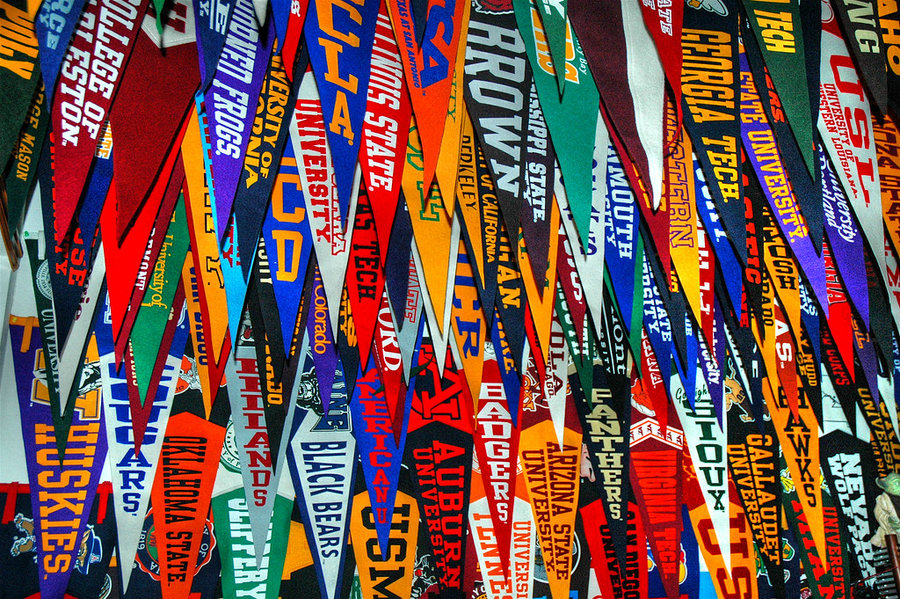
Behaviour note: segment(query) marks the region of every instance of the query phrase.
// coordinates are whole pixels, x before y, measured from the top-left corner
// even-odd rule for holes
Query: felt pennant
[[[39,62],[38,39],[35,29],[35,21],[38,13],[40,2],[29,2],[24,6],[3,2],[0,6],[0,29],[4,33],[0,36],[4,49],[4,59],[0,66],[0,87],[3,91],[0,112],[0,155],[5,157],[9,155],[17,141],[21,128],[26,121],[34,95],[38,88],[41,70]]]
[[[287,74],[292,82],[305,72],[308,61],[308,49],[300,43],[303,32],[305,18],[308,10],[309,0],[298,0],[287,5],[285,0],[275,0],[271,2],[276,31]]]
[[[349,400],[340,367],[333,375],[335,383],[327,410],[322,410],[322,403],[315,386],[311,385],[315,367],[309,350],[298,356],[303,360],[296,401],[302,405],[296,416],[298,427],[293,435],[288,456],[297,497],[307,527],[311,550],[316,556],[315,562],[323,597],[333,599],[339,596],[342,571],[345,566],[351,502],[357,465],[356,443],[349,411]]]
[[[370,352],[384,288],[384,279],[375,222],[372,208],[368,195],[362,192],[359,196],[355,218],[354,233],[350,246],[346,284],[347,295],[353,314],[359,341],[358,348],[360,360],[366,361]]]
[[[266,539],[266,530],[272,513],[278,480],[273,472],[275,462],[266,426],[263,394],[254,345],[264,340],[256,338],[257,332],[251,329],[248,323],[241,323],[240,334],[225,367],[229,402],[233,421],[233,439],[242,477],[244,493],[248,507],[252,541],[256,556],[262,556]]]
[[[389,243],[397,209],[410,120],[412,109],[403,74],[403,67],[388,15],[387,3],[381,2],[374,34],[365,118],[362,127],[359,162],[372,206],[378,238],[382,267],[386,265]]]
[[[466,104],[464,100],[464,74],[466,43],[467,33],[464,33],[457,48],[457,53],[451,83],[448,105],[444,125],[444,133],[436,166],[434,180],[442,190],[447,190],[445,206],[448,216],[452,217],[455,209],[456,197],[453,191],[456,187],[456,180],[460,157],[460,152],[462,129],[466,111]],[[462,31],[467,32],[471,8],[470,2],[464,2],[460,25]]]
[[[259,97],[269,62],[274,34],[273,25],[258,29],[251,0],[238,0],[235,5],[215,74],[209,88],[203,93],[209,130],[209,142],[212,147],[211,160],[215,174],[211,188],[215,203],[216,226],[220,241],[224,238],[241,176],[255,114],[254,108]]]
[[[453,283],[453,297],[451,311],[451,327],[453,332],[458,360],[466,374],[466,379],[471,397],[478,398],[481,387],[481,374],[483,370],[482,364],[485,359],[485,347],[487,331],[487,322],[480,302],[473,268],[461,239],[458,246],[458,255]]]
[[[39,3],[40,7],[34,24],[39,50],[40,69],[47,95],[47,108],[51,107],[53,103],[53,97],[56,91],[58,77],[63,64],[76,26],[88,0],[77,0],[72,2],[61,2]]]
[[[163,461],[152,486],[151,501],[154,508],[154,523],[156,547],[158,558],[158,575],[164,599],[182,596],[192,587],[192,570],[200,555],[211,549],[202,545],[210,543],[203,530],[207,527],[207,516],[226,429],[188,412],[170,415],[161,450]],[[189,487],[189,481],[199,481],[198,487]],[[192,489],[190,493],[185,492],[186,488]]]
[[[566,40],[567,46],[571,43],[571,53],[567,49],[566,76],[568,83],[561,97],[553,65],[550,58],[545,35],[538,11],[530,2],[516,1],[514,5],[516,18],[532,70],[539,99],[566,184],[567,197],[582,244],[587,246],[590,232],[591,178],[594,133],[599,113],[599,95],[580,44],[571,27],[567,27]],[[583,125],[573,130],[570,125],[573,119]],[[518,235],[514,230],[510,235]]]
[[[744,148],[771,210],[777,221],[779,229],[791,248],[798,263],[803,270],[821,308],[827,312],[827,304],[822,263],[813,246],[806,220],[796,199],[796,195],[787,176],[779,153],[774,141],[774,134],[768,124],[750,75],[746,54],[741,54],[741,132]]]
[[[485,356],[476,412],[474,443],[480,477],[473,475],[472,485],[474,494],[479,479],[484,490],[485,501],[497,546],[498,556],[505,570],[510,567],[514,510],[516,502],[516,469],[514,465],[518,455],[519,429],[513,424],[514,420],[510,412],[496,354]],[[478,527],[472,527],[473,533],[478,534]]]
[[[331,310],[329,314],[332,333],[337,335],[338,313],[349,254],[355,210],[356,193],[351,201],[346,230],[342,225],[342,215],[334,179],[334,168],[314,76],[308,70],[300,85],[297,102],[290,125],[291,141],[300,167],[300,181],[306,200],[316,257],[321,270],[327,298]],[[354,185],[354,190],[358,190],[358,180]]]
[[[408,430],[405,449],[406,461],[410,466],[420,510],[427,525],[439,588],[449,597],[461,597],[465,561],[466,513],[472,469],[474,421],[473,404],[464,373],[453,364],[450,352],[445,352],[446,360],[442,374],[438,368],[438,356],[425,328],[416,357],[416,375],[410,377]]]
[[[900,136],[895,119],[888,115],[881,121],[873,117],[873,135],[877,153],[883,222],[888,233],[888,237],[894,248],[900,248]]]
[[[215,215],[211,189],[208,184],[203,161],[205,153],[202,142],[207,127],[201,125],[206,119],[200,119],[198,112],[193,111],[181,148],[181,152],[186,176],[186,203],[191,241],[194,274],[196,278],[202,316],[204,345],[210,366],[218,366],[225,352],[225,344],[228,337],[229,321],[220,315],[227,313],[227,302],[217,233],[214,225]],[[213,381],[212,388],[218,388],[218,381]],[[210,318],[211,313],[219,315],[217,318]],[[233,323],[231,327],[237,327],[239,323]]]
[[[417,128],[411,124],[407,148],[406,163],[403,173],[402,187],[411,221],[417,248],[422,261],[422,275],[432,305],[425,308],[435,316],[437,326],[433,333],[443,338],[447,332],[443,330],[443,317],[447,307],[445,302],[453,244],[451,222],[446,211],[443,196],[437,185],[427,185],[424,178],[425,174],[423,150]]]
[[[234,219],[240,225],[237,229],[237,250],[246,257],[254,255],[261,228],[266,216],[270,197],[278,184],[277,178],[280,173],[280,166],[287,153],[288,126],[295,103],[295,89],[288,79],[280,55],[272,51],[260,94],[244,160],[244,167],[234,200]],[[243,260],[241,264],[243,277],[247,281],[253,260]]]
[[[540,237],[540,228],[528,224],[545,220],[546,205],[552,200],[550,183],[552,174],[554,155],[552,146],[549,142],[543,112],[538,105],[533,73],[527,57],[525,44],[517,28],[515,17],[509,12],[482,11],[476,10],[470,19],[466,51],[465,83],[466,103],[496,185],[503,216],[509,230],[516,232],[521,224],[528,240],[538,247],[545,247],[546,239]],[[548,264],[542,252],[536,252],[535,269],[540,275],[545,272]],[[518,200],[524,194],[529,201],[523,204]]]
[[[361,127],[365,115],[370,72],[369,53],[373,45],[380,0],[365,0],[349,5],[327,0],[315,0],[309,7],[304,26],[312,68],[317,82],[328,143],[334,167],[334,182],[340,213],[340,228],[345,229],[349,211],[350,199],[356,185],[355,172],[360,147]]]
[[[12,241],[14,233],[21,230],[25,214],[25,210],[38,169],[38,164],[44,150],[50,119],[46,104],[46,92],[41,84],[37,89],[32,99],[23,125],[12,149],[12,155],[4,181],[6,193],[6,214],[7,226],[0,231],[6,240]],[[13,256],[12,252],[7,251],[8,255]]]
[[[660,207],[662,200],[663,156],[665,147],[672,134],[664,131],[659,122],[665,115],[665,87],[664,70],[658,53],[654,52],[655,48],[652,38],[646,27],[641,27],[641,20],[638,16],[638,3],[632,0],[623,0],[621,5],[627,60],[628,86],[635,101],[634,105],[636,130],[647,157],[648,165],[648,178],[644,182],[649,199],[648,203],[655,213]]]
[[[393,429],[396,433],[402,430],[402,423],[407,387],[406,380],[409,374],[404,368],[406,362],[401,350],[396,330],[395,317],[388,298],[386,290],[384,290],[378,314],[372,353],[385,388],[385,397],[389,407]]]
[[[849,41],[849,49],[855,62],[860,79],[864,82],[868,94],[877,108],[880,114],[887,114],[888,98],[886,58],[881,40],[881,33],[877,16],[879,11],[877,2],[863,0],[858,3],[851,3],[844,0],[837,0],[830,5],[839,18],[841,27],[846,34],[845,39]]]
[[[135,372],[142,404],[144,403],[152,374],[153,367],[160,350],[161,338],[171,310],[180,313],[182,306],[173,305],[176,289],[180,282],[189,243],[189,237],[183,198],[176,206],[142,300],[135,324],[137,334],[131,336],[130,344],[135,360]]]
[[[350,521],[351,540],[359,574],[357,583],[362,596],[373,596],[376,587],[401,596],[410,593],[417,561],[416,549],[420,526],[420,512],[415,499],[407,492],[397,492],[396,505],[392,511],[392,519],[387,522],[391,551],[387,552],[384,543],[379,540],[377,510],[364,490],[353,497]]]
[[[150,490],[157,470],[164,434],[174,399],[181,381],[180,375],[188,329],[186,312],[180,312],[178,331],[166,356],[165,366],[155,395],[148,404],[152,404],[140,445],[135,444],[134,417],[130,403],[129,381],[125,372],[119,372],[116,366],[112,333],[112,322],[107,303],[97,320],[97,337],[99,349],[106,431],[109,442],[110,463],[114,484],[114,501],[119,554],[123,563],[133,563],[150,500]],[[122,570],[124,590],[128,589],[132,568]]]
[[[191,0],[194,16],[195,36],[197,43],[199,72],[201,80],[200,91],[205,91],[212,82],[230,25],[236,2],[235,0]]]
[[[124,71],[114,103],[109,114],[110,127],[114,133],[116,159],[114,164],[117,205],[117,236],[122,239],[156,185],[157,177],[166,175],[166,160],[174,148],[178,148],[178,138],[199,82],[193,8],[188,0],[178,0],[169,7],[162,32],[157,30],[155,20],[150,13],[144,16],[137,34],[128,68]],[[152,127],[154,135],[147,135],[148,127]]]
[[[896,113],[898,106],[897,91],[900,87],[900,63],[894,59],[900,43],[900,38],[897,34],[898,14],[898,7],[891,3],[877,3],[877,11],[882,43],[884,47],[884,54],[886,58],[886,70],[888,93],[888,105]]]
[[[68,234],[82,197],[97,145],[110,112],[112,102],[131,54],[148,1],[127,2],[123,5],[104,0],[88,0],[62,64],[62,75],[57,92],[52,98],[52,117],[54,153],[54,190],[57,209],[56,236],[59,241]],[[87,85],[87,71],[101,73],[92,85]]]
[[[718,416],[709,390],[702,376],[697,376],[696,396],[692,406],[678,377],[674,375],[670,380],[671,393],[678,417],[686,436],[697,441],[687,444],[695,472],[717,539],[722,539],[721,544],[722,558],[727,566],[731,564],[729,544],[724,540],[729,538],[729,496],[726,430],[718,423]]]
[[[312,248],[309,220],[309,210],[302,189],[299,169],[291,142],[284,144],[284,149],[271,192],[270,203],[262,224],[262,234],[269,263],[268,279],[271,283],[281,325],[280,332],[285,352],[292,352],[292,340],[304,289],[299,283],[305,281]]]
[[[235,596],[251,596],[275,599],[279,596],[283,569],[289,540],[287,535],[280,532],[289,526],[293,501],[281,495],[277,496],[272,518],[268,524],[267,538],[262,555],[256,556],[253,545],[246,542],[251,523],[247,502],[239,486],[226,492],[216,493],[211,501],[211,510],[216,522],[217,543],[222,561],[221,583],[223,592]],[[224,465],[220,465],[219,477],[223,478]]]
[[[78,391],[78,396],[72,407],[72,419],[67,431],[65,455],[58,454],[54,420],[46,388],[46,366],[40,355],[41,337],[36,319],[11,316],[9,320],[10,343],[16,366],[16,383],[23,434],[28,448],[26,462],[29,480],[34,481],[34,490],[31,494],[35,544],[37,548],[38,578],[42,596],[62,599],[71,576],[77,566],[78,540],[82,537],[90,510],[85,508],[93,503],[107,449],[106,430],[101,426],[102,410],[97,348],[93,341],[86,359],[97,377]]]
[[[783,104],[786,117],[797,140],[800,152],[809,173],[815,172],[813,137],[813,127],[805,59],[804,39],[800,20],[799,3],[778,3],[767,0],[743,0],[742,3],[752,30],[775,87]]]
[[[640,6],[644,22],[654,41],[663,69],[667,81],[672,92],[679,125],[682,121],[681,112],[682,76],[682,35],[684,4],[679,2],[669,3],[664,0],[662,2],[650,3],[642,2]]]
[[[863,86],[840,34],[834,14],[829,11],[822,11],[822,51],[820,72],[821,80],[820,87],[821,91],[818,130],[865,238],[871,248],[882,248],[884,231],[877,204],[881,196],[875,139],[873,134],[871,112]],[[883,277],[885,272],[884,257],[880,250],[874,250],[878,275]]]
[[[738,4],[733,0],[696,1],[686,4],[681,43],[683,67],[681,79],[682,106],[684,125],[691,137],[700,163],[706,176],[713,201],[722,220],[722,226],[731,237],[739,256],[745,257],[746,252],[741,193],[738,99],[733,90],[739,80],[738,57]]]
[[[568,596],[569,580],[572,568],[572,545],[574,537],[574,525],[577,512],[579,487],[576,481],[581,442],[581,432],[566,426],[564,432],[564,444],[559,444],[548,414],[531,426],[523,429],[519,445],[519,454],[537,529],[539,546],[543,556],[549,586],[554,599],[560,599]],[[556,481],[557,488],[551,489],[552,481]]]
[[[360,369],[350,401],[350,412],[362,462],[362,469],[368,492],[354,497],[351,515],[351,536],[356,540],[359,531],[357,504],[362,511],[364,503],[368,507],[367,522],[373,532],[367,534],[372,540],[372,545],[380,550],[379,555],[386,556],[392,534],[393,522],[410,515],[408,508],[404,509],[402,494],[398,493],[398,478],[400,474],[402,456],[406,442],[406,423],[409,417],[410,401],[405,401],[404,416],[400,420],[400,433],[395,437],[390,408],[374,361],[370,358],[364,370]]]
[[[414,113],[421,129],[422,179],[426,188],[431,186],[439,156],[457,56],[460,43],[465,44],[463,16],[466,2],[459,0],[436,0],[429,2],[425,26],[419,29],[422,33],[421,43],[416,43],[418,35],[409,0],[400,1],[387,3],[392,24],[398,44]]]

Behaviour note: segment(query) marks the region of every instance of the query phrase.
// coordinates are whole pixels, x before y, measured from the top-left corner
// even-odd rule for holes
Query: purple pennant
[[[327,413],[329,407],[334,378],[338,363],[338,355],[330,324],[329,309],[324,285],[318,265],[314,263],[314,267],[309,313],[307,320],[307,329],[310,340],[310,347],[314,362],[317,380],[323,403],[323,409]]]
[[[106,431],[102,419],[100,363],[95,354],[87,365],[75,404],[64,457],[59,459],[50,404],[45,383],[41,338],[36,318],[10,317],[10,337],[13,353],[22,429],[26,452],[26,465],[31,488],[32,512],[34,516],[34,532],[39,574],[40,596],[46,599],[63,599],[72,572],[86,565],[78,559],[80,543],[93,503],[107,451]]]
[[[823,147],[819,144],[818,155],[822,178],[822,193],[825,227],[838,270],[847,289],[851,301],[858,311],[864,323],[868,326],[869,320],[869,307],[868,288],[862,236],[851,210],[849,203],[833,169]]]
[[[211,82],[212,78],[216,71],[216,66],[226,40],[231,18],[235,7],[235,0],[193,0],[194,20],[198,50],[200,59],[199,64],[202,84],[200,90],[205,91]]]
[[[367,95],[376,24],[381,0],[363,0],[352,3],[322,2],[310,2],[304,26],[310,58],[319,92],[328,141],[334,167],[338,201],[340,208],[342,229],[346,226],[361,139],[362,126],[366,111]]]
[[[752,84],[752,78],[746,53],[740,53],[740,62],[742,89],[741,98],[741,135],[745,150],[769,205],[777,220],[779,228],[791,247],[801,269],[806,275],[821,308],[827,314],[828,306],[823,259],[816,253],[807,226],[789,183],[787,173],[775,142],[774,133],[762,109],[758,95]]]
[[[271,41],[274,36],[271,22],[264,32],[258,31],[252,0],[240,0],[236,3],[215,76],[209,88],[205,93],[205,103],[209,121],[214,189],[219,236],[225,236],[238,184],[240,180],[251,126],[255,117],[255,109],[271,54]]]

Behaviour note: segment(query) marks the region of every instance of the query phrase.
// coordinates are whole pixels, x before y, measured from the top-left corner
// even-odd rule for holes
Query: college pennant
[[[454,259],[452,222],[447,212],[441,191],[436,184],[426,184],[423,149],[416,125],[414,120],[410,127],[405,166],[403,171],[402,188],[411,222],[417,250],[421,260],[421,272],[430,301],[425,307],[435,322],[434,333],[439,339],[445,339],[448,332],[444,330],[444,315],[449,312],[446,300],[451,263]]]
[[[466,104],[495,182],[503,216],[508,230],[518,231],[520,224],[530,246],[535,249],[534,267],[540,277],[546,272],[549,264],[541,248],[548,247],[547,231],[542,225],[546,219],[547,206],[552,199],[552,176],[555,154],[548,138],[543,112],[538,101],[532,70],[527,58],[525,44],[520,34],[512,11],[490,10],[479,4],[470,18],[466,50],[465,84]],[[528,200],[525,204],[520,201],[522,195]]]
[[[687,4],[683,16],[684,27],[681,35],[682,65],[681,86],[684,126],[691,137],[717,212],[722,217],[720,227],[727,231],[739,256],[746,258],[745,231],[742,206],[739,140],[739,105],[735,87],[739,81],[738,56],[738,6],[735,0],[696,0]]]
[[[682,499],[682,482],[684,433],[680,428],[674,405],[663,406],[668,412],[660,419],[659,402],[653,398],[666,390],[655,388],[665,384],[666,378],[660,378],[659,369],[644,374],[643,379],[634,378],[632,382],[632,413],[630,427],[629,467],[632,490],[640,508],[641,516],[647,531],[649,544],[653,552],[667,596],[677,598],[679,547],[682,525],[680,514]]]
[[[22,229],[26,206],[38,171],[38,165],[43,155],[50,119],[46,104],[46,93],[42,84],[36,90],[17,138],[12,149],[12,154],[3,182],[6,192],[6,227],[0,231],[6,242],[7,237],[12,240],[15,234]],[[7,250],[7,255],[12,257],[13,253]]]
[[[231,596],[248,596],[275,599],[280,595],[280,589],[290,535],[283,532],[290,524],[293,500],[280,494],[276,495],[272,517],[268,523],[267,534],[262,555],[257,555],[252,541],[252,528],[250,512],[237,472],[228,471],[229,463],[222,459],[217,476],[217,484],[211,502],[211,512],[215,520],[217,545],[222,560],[221,575],[222,592]]]
[[[785,116],[796,138],[802,158],[809,173],[815,173],[815,158],[813,142],[813,127],[810,97],[805,59],[804,39],[801,24],[799,3],[773,2],[769,0],[742,0],[746,15],[759,47],[763,59],[783,105]]]
[[[308,69],[300,84],[296,106],[290,124],[291,141],[299,164],[301,187],[307,202],[307,214],[316,256],[320,269],[328,304],[331,308],[329,315],[332,334],[337,335],[340,302],[349,255],[355,208],[356,194],[352,197],[345,231],[342,225],[342,216],[335,184],[334,165],[327,139],[315,78]],[[358,180],[354,185],[354,190],[358,190]]]
[[[236,2],[235,0],[191,0],[194,16],[195,37],[198,51],[198,62],[200,78],[200,91],[205,92],[211,83],[223,48]]]
[[[830,5],[840,19],[841,26],[846,35],[845,39],[851,42],[848,46],[858,70],[858,74],[865,84],[868,93],[881,114],[886,116],[888,107],[887,64],[884,48],[881,42],[882,33],[878,19],[879,7],[874,0],[863,0],[857,3],[851,3],[844,0],[838,0]]]
[[[56,209],[55,237],[60,240],[68,234],[80,203],[96,150],[124,69],[128,62],[149,0],[129,1],[123,5],[115,4],[110,0],[89,0],[78,22],[77,28],[65,56],[58,91],[52,98],[53,153],[54,185]],[[87,86],[87,71],[104,73]]]
[[[463,241],[459,240],[458,253],[453,284],[453,297],[451,309],[451,325],[455,342],[455,355],[465,372],[470,396],[477,399],[480,393],[487,332],[487,322],[479,297],[475,274]],[[506,546],[501,542],[501,547]]]
[[[403,73],[403,66],[388,15],[387,2],[381,2],[374,34],[365,118],[362,124],[361,143],[359,150],[359,162],[371,203],[375,222],[383,268],[386,264],[390,239],[398,205],[412,108]]]
[[[363,512],[364,520],[372,530],[373,546],[379,549],[378,555],[387,556],[394,521],[409,517],[409,511],[402,508],[403,494],[398,494],[398,482],[400,474],[402,456],[406,442],[407,422],[409,417],[410,401],[406,400],[398,434],[392,421],[392,406],[388,401],[374,360],[370,357],[363,370],[362,364],[351,396],[349,408],[361,459],[364,478],[368,492],[355,495],[351,515],[351,534],[354,539],[360,534],[357,507]],[[355,552],[359,561],[359,551],[354,543]]]
[[[202,94],[205,101],[209,132],[209,142],[212,147],[211,157],[214,173],[212,189],[215,205],[215,220],[220,243],[225,237],[235,198],[236,191],[241,180],[245,156],[255,116],[254,108],[257,103],[269,63],[274,35],[273,24],[258,29],[251,0],[237,0],[234,9],[215,74],[209,88]]]
[[[271,196],[278,183],[278,178],[287,152],[288,126],[295,103],[296,90],[289,81],[280,55],[273,50],[262,85],[244,159],[243,169],[234,200],[234,219],[240,225],[237,229],[237,247],[244,256],[254,255]],[[243,277],[247,281],[252,266],[253,260],[243,260],[241,264]],[[297,217],[296,213],[289,216],[281,213],[281,221]]]
[[[29,2],[24,7],[2,2],[0,6],[0,29],[3,33],[0,37],[4,50],[4,59],[0,64],[0,89],[4,89],[2,108],[0,108],[0,156],[9,156],[19,137],[23,124],[27,125],[26,118],[38,87],[41,72],[39,63],[38,38],[35,29],[35,23],[41,3]]]
[[[211,398],[215,395],[224,366],[223,357],[230,348],[229,321],[221,316],[228,313],[227,301],[218,240],[215,225],[215,216],[212,196],[204,166],[205,149],[203,144],[206,128],[206,115],[201,119],[197,111],[193,111],[181,148],[185,172],[186,201],[193,261],[193,273],[196,278],[196,285],[202,325],[204,352],[208,360],[207,365],[219,374],[210,381]],[[232,323],[231,327],[238,327],[240,323]],[[210,314],[216,314],[217,318],[210,318]]]
[[[445,363],[442,374],[438,368],[438,359],[427,328],[423,328],[414,366],[415,374],[410,376],[408,430],[405,448],[405,461],[409,465],[420,510],[427,525],[438,585],[443,596],[462,598],[465,562],[465,542],[468,530],[466,512],[470,486],[474,427],[473,402],[464,373],[454,365],[450,351],[445,351]]]
[[[820,72],[820,87],[821,91],[818,130],[864,236],[873,250],[880,280],[885,280],[885,259],[882,251],[884,234],[882,219],[878,204],[881,197],[877,155],[872,127],[872,116],[862,83],[840,34],[833,12],[822,10],[822,50]]]
[[[332,376],[334,383],[326,412],[315,381],[316,365],[311,352],[312,347],[308,343],[298,358],[303,361],[298,376],[297,392],[294,399],[300,408],[295,415],[296,429],[291,440],[288,458],[297,499],[302,511],[323,597],[333,599],[340,596],[342,573],[345,563],[352,495],[356,475],[357,459],[356,443],[349,408],[349,400],[342,369],[338,367]]]
[[[332,1],[317,0],[309,6],[304,25],[306,39],[311,41],[307,46],[321,101],[321,108],[326,125],[326,134],[334,168],[334,181],[340,214],[340,228],[344,229],[347,221],[351,195],[355,192],[357,160],[360,149],[361,126],[365,115],[370,72],[369,56],[373,45],[380,0],[364,0],[348,5]]]
[[[760,557],[769,576],[769,582],[776,591],[784,590],[783,557],[781,533],[783,526],[782,518],[780,481],[776,475],[780,467],[779,456],[779,441],[773,427],[771,418],[767,412],[760,418],[756,417],[750,405],[750,399],[741,378],[730,342],[724,360],[724,376],[727,443],[727,458],[729,469],[729,480],[745,512],[754,514],[747,521]]]
[[[188,0],[177,0],[169,5],[162,31],[157,30],[156,20],[151,12],[144,16],[137,34],[128,69],[123,73],[115,101],[109,113],[109,121],[115,137],[115,161],[114,166],[117,204],[117,236],[122,240],[160,178],[165,179],[170,171],[166,166],[167,160],[180,143],[180,132],[193,102],[193,96],[199,84],[199,78],[193,8]],[[147,135],[149,126],[154,135]]]
[[[249,315],[245,313],[236,344],[225,366],[228,396],[234,428],[234,438],[251,525],[252,538],[256,556],[261,560],[266,539],[266,530],[271,517],[278,482],[276,476],[278,460],[273,454],[266,423],[264,398],[255,347],[256,343],[265,343],[262,331],[254,331],[249,324]]]
[[[821,309],[827,313],[827,296],[822,260],[814,247],[806,220],[797,201],[795,192],[785,169],[771,129],[761,103],[750,72],[746,53],[741,53],[741,136],[746,154],[773,215],[777,221],[781,236],[787,241],[815,296]]]
[[[186,411],[170,416],[162,445],[162,463],[152,486],[151,497],[158,564],[158,574],[164,599],[186,596],[191,588],[196,564],[200,555],[211,548],[201,546],[210,541],[204,531],[208,524],[207,516],[226,429]]]
[[[106,431],[109,442],[109,458],[113,481],[113,495],[116,518],[117,550],[121,563],[129,564],[134,562],[150,499],[150,490],[157,470],[164,434],[175,395],[184,389],[183,372],[184,349],[188,333],[187,313],[183,310],[179,311],[178,326],[172,341],[170,350],[166,352],[165,363],[156,392],[147,404],[150,408],[139,445],[135,430],[137,413],[132,410],[130,400],[129,377],[116,366],[115,353],[112,335],[112,321],[107,302],[98,318],[96,330],[99,350]],[[133,568],[122,568],[123,588],[127,591]]]
[[[420,513],[415,498],[403,491],[396,493],[396,505],[391,511],[391,519],[386,522],[385,533],[391,535],[382,541],[376,508],[372,505],[369,494],[364,490],[353,496],[350,520],[350,533],[353,551],[356,559],[358,576],[354,582],[354,587],[358,589],[362,596],[373,596],[376,588],[400,597],[410,595],[417,562],[417,542],[420,537]]]
[[[354,233],[350,245],[346,283],[347,294],[353,315],[358,341],[359,360],[367,361],[371,348],[384,288],[383,262],[379,253],[379,246],[372,206],[363,186],[359,196],[355,218]]]
[[[162,336],[172,310],[180,313],[182,306],[174,304],[176,290],[180,282],[189,246],[189,236],[183,198],[179,199],[171,219],[141,302],[129,345],[134,359],[135,375],[143,406],[153,374],[153,368],[161,349]]]
[[[583,246],[588,246],[591,216],[593,144],[599,112],[599,95],[581,46],[569,24],[566,33],[565,93],[561,96],[555,68],[550,58],[546,37],[537,8],[531,2],[513,1],[517,22],[532,69],[538,97],[565,181],[566,196]],[[570,127],[573,120],[581,124],[578,128]],[[518,235],[514,230],[510,235]]]
[[[301,284],[307,279],[307,271],[312,248],[308,209],[302,189],[299,170],[292,143],[288,142],[283,147],[283,151],[271,191],[269,204],[262,225],[262,239],[268,260],[268,272],[260,274],[271,285],[280,321],[280,335],[286,355],[293,355],[293,339],[299,311],[306,286]],[[275,331],[266,331],[270,335],[275,335]]]
[[[10,342],[15,368],[21,422],[26,449],[26,466],[32,486],[31,499],[41,596],[62,599],[73,571],[78,565],[76,561],[82,535],[98,485],[107,450],[106,430],[101,426],[102,412],[99,369],[96,341],[92,341],[85,359],[86,365],[94,376],[77,390],[78,396],[70,407],[72,417],[65,440],[66,454],[58,453],[56,429],[47,391],[47,363],[43,353],[37,319],[9,316]]]
[[[434,180],[442,190],[449,190],[444,194],[446,198],[445,208],[449,218],[454,215],[456,199],[455,192],[460,156],[461,137],[463,124],[467,117],[467,112],[463,94],[464,80],[465,35],[462,43],[458,45],[444,125],[444,132],[435,172]],[[463,2],[464,8],[460,23],[462,30],[467,32],[470,12],[470,2]]]
[[[440,151],[456,62],[460,43],[466,44],[463,17],[466,10],[464,0],[434,0],[428,4],[427,17],[423,27],[417,27],[411,4],[408,0],[387,3],[396,40],[397,38],[413,110],[420,127],[420,144],[422,180],[426,189],[431,187]],[[418,31],[423,36],[418,44]],[[444,192],[449,196],[452,191],[448,190]]]

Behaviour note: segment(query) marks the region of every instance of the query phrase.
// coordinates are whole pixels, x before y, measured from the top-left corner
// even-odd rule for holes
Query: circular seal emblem
[[[152,506],[148,511],[144,521],[144,526],[139,539],[135,561],[139,568],[154,580],[160,581],[159,549],[157,542]],[[216,541],[212,522],[207,518],[202,532],[196,567],[193,573],[193,577],[211,560]]]
[[[220,461],[228,470],[235,473],[239,473],[241,469],[236,437],[236,433],[233,419],[229,418],[225,434],[222,453]]]
[[[37,271],[34,276],[35,278],[35,283],[39,291],[46,299],[51,300],[52,298],[52,285],[51,287],[49,264],[48,260],[44,260],[38,267]]]

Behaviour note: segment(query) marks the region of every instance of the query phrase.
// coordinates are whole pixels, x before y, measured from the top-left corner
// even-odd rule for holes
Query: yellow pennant
[[[543,355],[543,360],[546,365],[549,356],[552,319],[556,296],[555,292],[558,273],[556,267],[559,244],[560,214],[557,202],[551,202],[551,210],[548,264],[552,266],[548,269],[541,288],[537,282],[530,261],[524,238],[520,233],[517,240],[518,262],[534,324]]]
[[[424,166],[421,141],[413,118],[411,122],[406,157],[406,164],[403,171],[402,188],[412,223],[413,233],[421,260],[424,279],[428,290],[438,327],[443,327],[443,317],[445,310],[452,240],[451,223],[444,206],[443,198],[437,184],[433,184],[427,191],[424,184]],[[440,336],[444,336],[444,331],[440,329]]]
[[[210,192],[207,186],[204,166],[200,124],[196,110],[193,110],[181,147],[187,185],[186,206],[189,217],[189,225],[193,260],[200,290],[201,308],[203,306],[207,354],[218,364],[225,339],[228,333],[228,313],[224,282],[220,260],[219,245],[216,236],[214,209]]]
[[[564,428],[562,446],[559,442],[551,419],[544,419],[524,431],[520,437],[519,454],[535,521],[548,581],[553,599],[568,599],[572,565],[572,548],[579,493],[579,475],[581,459],[582,435],[568,427]]]
[[[486,320],[480,301],[474,273],[464,242],[460,239],[458,252],[451,310],[451,325],[459,355],[472,398],[477,402],[481,388],[484,348],[487,332]]]
[[[386,548],[386,556],[382,556],[375,527],[375,521],[368,492],[364,491],[353,498],[350,519],[350,536],[359,574],[362,597],[371,597],[392,595],[399,597],[410,596],[416,560],[416,549],[418,542],[419,512],[415,498],[401,491],[397,492],[389,539]],[[379,591],[376,595],[376,584]]]
[[[194,352],[194,363],[200,383],[206,419],[209,419],[215,394],[211,390],[210,370],[207,358],[199,293],[199,284],[195,275],[192,260],[186,260],[182,272],[182,282],[185,293],[186,307],[190,325],[190,335]]]
[[[466,112],[463,90],[464,86],[465,51],[471,3],[465,1],[460,26],[460,38],[450,91],[448,111],[445,121],[441,147],[435,171],[435,177],[445,199],[445,209],[448,217],[452,220],[455,204],[456,176],[460,157],[460,151],[463,116]]]
[[[481,229],[480,199],[476,168],[477,152],[476,136],[468,112],[463,109],[462,116],[458,168],[456,179],[456,194],[459,199],[459,205],[468,239],[470,243],[471,257],[475,262],[477,272],[483,276],[484,271],[484,253]]]

